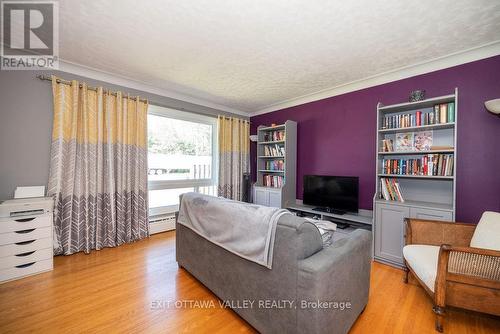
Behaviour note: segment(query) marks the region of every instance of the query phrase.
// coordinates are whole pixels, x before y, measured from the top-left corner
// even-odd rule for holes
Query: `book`
[[[439,114],[440,118],[439,123],[444,124],[448,122],[448,116],[447,118],[448,112],[448,108],[447,104],[440,104],[439,107]]]
[[[282,176],[266,174],[267,175],[263,175],[263,185],[267,187],[271,187],[278,188],[282,187],[284,184],[284,177]]]
[[[394,182],[394,185],[398,194],[399,198],[400,203],[401,202],[405,202],[405,201],[402,194],[401,188],[399,182]]]
[[[384,139],[383,141],[382,139],[382,144],[383,152],[392,152],[394,151],[393,144],[393,140],[391,139]]]
[[[455,148],[452,146],[442,146],[432,145],[430,149],[431,150],[451,150]]]
[[[395,201],[404,202],[404,200],[399,183],[395,179],[381,178],[380,181],[380,195],[379,197],[388,201]]]
[[[414,137],[414,133],[412,132],[408,132],[406,133],[396,133],[396,137],[395,150],[398,151],[413,151]]]
[[[448,118],[448,122],[455,122],[455,106],[454,102],[449,102],[447,106]]]
[[[453,176],[453,168],[454,158],[453,154],[426,154],[422,156],[414,158],[388,159],[382,159],[382,174],[387,175],[402,175],[425,176]]]
[[[431,131],[423,131],[419,132],[415,132],[414,135],[414,149],[417,151],[427,151],[431,149],[433,141],[433,132]]]

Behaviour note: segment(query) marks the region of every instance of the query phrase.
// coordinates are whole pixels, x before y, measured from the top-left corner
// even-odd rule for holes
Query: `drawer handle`
[[[17,254],[14,256],[21,257],[28,256],[36,252],[34,251],[30,251],[32,252],[28,252]]]
[[[37,218],[36,217],[33,217],[29,218],[17,219],[14,221],[19,222],[28,222],[33,220]]]
[[[34,231],[36,229],[34,228],[32,229],[23,230],[19,231],[15,231],[15,233],[22,234],[30,233]]]
[[[25,268],[30,266],[36,263],[37,262],[33,262],[25,264],[14,266],[17,268]]]
[[[25,245],[33,243],[35,240],[30,240],[28,241],[18,242],[14,244],[18,245]]]

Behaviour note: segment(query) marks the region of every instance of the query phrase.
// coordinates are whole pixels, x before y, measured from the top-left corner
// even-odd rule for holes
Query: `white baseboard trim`
[[[151,218],[150,223],[150,235],[154,234],[168,231],[175,230],[175,216],[173,215],[166,215],[168,216],[163,216],[159,217]]]

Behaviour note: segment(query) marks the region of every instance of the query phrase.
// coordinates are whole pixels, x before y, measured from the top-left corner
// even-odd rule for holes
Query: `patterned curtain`
[[[241,201],[243,196],[242,186],[243,182],[243,173],[247,173],[250,171],[249,166],[249,148],[250,144],[249,137],[250,133],[249,122],[245,120],[236,118],[230,118],[223,116],[218,116],[218,134],[219,156],[219,174],[218,195],[230,199]]]
[[[55,198],[54,223],[55,239],[54,243],[55,253],[67,255],[82,251],[87,253],[91,250],[112,247],[149,236],[147,192],[147,112],[148,104],[137,98],[124,97],[119,91],[115,96],[99,87],[97,91],[89,89],[86,84],[72,81],[70,85],[61,82],[56,77],[52,77],[54,113],[48,193]]]

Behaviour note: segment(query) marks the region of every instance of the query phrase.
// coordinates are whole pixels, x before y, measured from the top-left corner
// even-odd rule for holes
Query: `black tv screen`
[[[303,185],[303,204],[310,205],[336,210],[350,212],[358,212],[358,206],[359,182],[359,177],[332,176],[311,175],[305,175]]]

